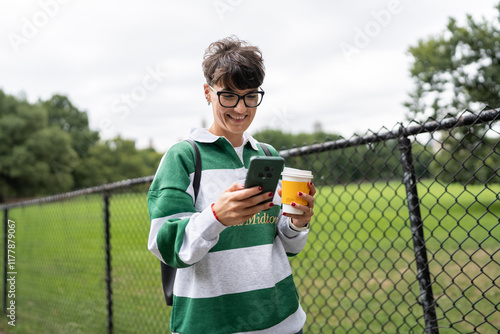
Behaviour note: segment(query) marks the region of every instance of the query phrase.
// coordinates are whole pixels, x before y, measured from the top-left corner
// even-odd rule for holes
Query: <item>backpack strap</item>
[[[202,168],[202,164],[200,152],[198,147],[194,140],[190,139],[186,139],[186,141],[190,143],[192,146],[195,152],[195,170],[193,182],[194,196],[194,202],[196,203],[199,191],[201,175]]]
[[[266,156],[272,156],[272,154],[269,149],[267,145],[262,143],[259,143],[259,145],[262,149],[264,152]]]

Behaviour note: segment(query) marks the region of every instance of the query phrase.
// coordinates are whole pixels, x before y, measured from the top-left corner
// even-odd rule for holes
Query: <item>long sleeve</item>
[[[148,193],[148,206],[151,223],[148,245],[148,249],[161,260],[171,266],[180,268],[189,266],[198,261],[217,243],[219,234],[226,227],[214,219],[209,206],[198,214],[194,206],[193,176],[194,172],[194,152],[189,143],[183,142],[173,146],[164,156]]]
[[[292,230],[289,225],[287,217],[281,215],[277,227],[278,238],[279,237],[288,256],[294,256],[298,254],[305,247],[307,240],[309,230],[304,231],[300,232]]]

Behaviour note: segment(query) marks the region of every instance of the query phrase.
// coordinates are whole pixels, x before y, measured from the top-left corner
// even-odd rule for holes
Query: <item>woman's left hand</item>
[[[302,205],[298,203],[292,202],[291,205],[296,209],[300,210],[305,213],[301,215],[286,213],[282,214],[292,219],[292,224],[298,228],[301,228],[305,226],[310,223],[311,219],[314,214],[314,203],[315,199],[314,197],[316,193],[316,189],[313,183],[309,181],[308,185],[310,190],[308,195],[302,192],[298,192],[298,196],[307,201],[308,205]],[[282,196],[282,190],[278,189],[279,196]]]

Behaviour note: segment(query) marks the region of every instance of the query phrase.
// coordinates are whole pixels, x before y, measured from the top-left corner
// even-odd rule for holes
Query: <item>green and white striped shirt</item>
[[[165,263],[178,268],[174,286],[174,299],[169,327],[173,333],[218,333],[296,333],[304,326],[306,315],[299,303],[299,298],[293,279],[292,272],[287,256],[297,255],[303,248],[307,240],[308,231],[298,232],[291,229],[286,218],[281,215],[279,195],[275,195],[275,206],[267,211],[262,211],[241,225],[226,227],[216,220],[211,210],[211,203],[215,202],[222,193],[236,181],[243,184],[251,156],[265,155],[254,138],[245,133],[242,160],[238,155],[230,142],[223,137],[215,136],[205,129],[194,129],[189,136],[197,142],[201,154],[202,170],[199,194],[195,204],[194,200],[193,181],[195,165],[194,150],[188,142],[180,142],[172,146],[164,156],[148,193],[148,202],[151,224],[148,246],[149,250]],[[279,155],[274,148],[270,148],[273,155]]]

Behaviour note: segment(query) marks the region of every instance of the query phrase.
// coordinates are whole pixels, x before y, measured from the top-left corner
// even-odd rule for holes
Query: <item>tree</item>
[[[280,130],[274,129],[264,129],[255,133],[254,136],[257,140],[268,143],[274,147],[278,150],[284,149],[288,149],[297,146],[308,145],[316,143],[324,142],[328,140],[332,140],[339,139],[341,136],[334,134],[329,134],[322,131],[317,131],[310,133],[301,133],[297,134],[287,133]]]
[[[416,119],[423,115],[436,119],[441,119],[450,114],[456,114],[472,106],[485,104],[495,107],[500,107],[500,31],[499,27],[500,17],[500,2],[496,7],[497,15],[496,21],[489,22],[484,19],[477,21],[468,15],[464,26],[459,25],[456,19],[450,18],[446,29],[441,35],[418,41],[417,45],[409,48],[409,52],[413,58],[413,63],[410,71],[415,83],[414,91],[410,93],[411,100],[404,104],[410,109],[410,118]]]
[[[91,148],[89,155],[82,163],[82,168],[86,173],[83,186],[87,187],[139,177],[154,174],[161,159],[162,155],[151,149],[138,150],[135,146],[135,141],[124,139],[119,136],[110,140],[101,141]]]
[[[58,127],[50,124],[47,110],[39,105],[33,105],[24,100],[18,100],[14,97],[6,94],[0,90],[0,140],[1,144],[0,149],[0,202],[5,198],[25,196],[31,197],[35,195],[66,191],[72,188],[74,184],[72,173],[66,166],[70,165],[73,161],[77,161],[78,157],[71,144],[71,137]]]
[[[65,167],[72,170],[72,172],[76,188],[79,188],[88,183],[85,179],[89,176],[86,167],[80,162],[88,158],[91,148],[96,145],[99,139],[99,132],[90,130],[87,112],[80,110],[74,106],[67,96],[57,94],[52,96],[49,100],[37,102],[41,106],[48,111],[48,122],[49,126],[56,126],[65,132],[70,135],[73,149],[77,154],[79,159],[70,161],[70,165]]]
[[[151,149],[138,150],[133,141],[118,137],[112,140],[98,141],[98,133],[89,129],[87,112],[78,110],[66,96],[55,95],[46,101],[39,101],[34,104],[29,103],[25,97],[16,97],[6,94],[0,89],[0,163],[0,200],[47,195],[69,191],[74,189],[154,174],[162,155]]]
[[[410,110],[409,118],[423,121],[427,117],[440,120],[449,115],[457,115],[466,110],[479,109],[486,105],[496,108],[500,107],[500,2],[496,7],[497,18],[491,22],[484,20],[476,21],[469,14],[464,25],[459,25],[456,19],[450,18],[445,31],[440,35],[418,41],[417,45],[408,48],[413,60],[411,75],[415,83],[415,88],[410,94],[410,101],[404,103]],[[445,182],[478,183],[488,182],[499,178],[495,174],[500,158],[497,150],[499,139],[485,136],[490,127],[483,125],[468,129],[464,127],[441,132],[441,136],[433,137],[440,142],[441,147],[434,162],[430,166],[431,171]]]

